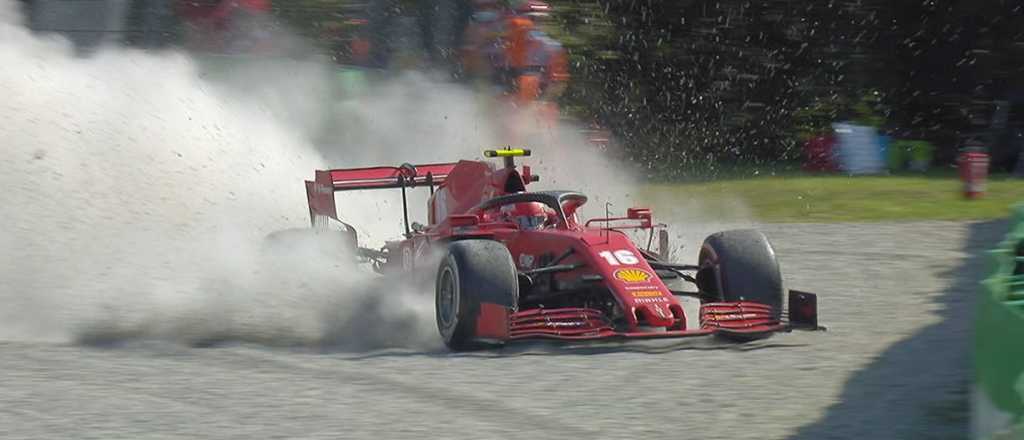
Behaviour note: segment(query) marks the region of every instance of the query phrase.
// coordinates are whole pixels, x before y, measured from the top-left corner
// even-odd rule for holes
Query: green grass
[[[981,199],[967,200],[962,196],[962,184],[955,175],[947,171],[918,175],[873,176],[812,175],[789,171],[773,176],[740,178],[733,176],[726,179],[694,182],[650,184],[640,192],[641,200],[663,200],[669,197],[692,199],[709,212],[724,212],[738,202],[753,213],[757,220],[768,222],[815,222],[927,220],[978,220],[1003,218],[1009,215],[1011,206],[1024,200],[1024,179],[1014,179],[1008,176],[993,176],[988,182],[986,194]]]

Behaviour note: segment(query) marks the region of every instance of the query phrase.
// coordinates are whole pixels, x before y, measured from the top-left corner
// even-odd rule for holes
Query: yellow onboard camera
[[[484,150],[484,156],[490,158],[505,158],[504,163],[506,167],[511,168],[515,166],[514,159],[515,157],[526,156],[531,156],[531,150],[519,148],[515,149],[509,147],[504,149],[490,150]]]
[[[528,149],[519,149],[505,148],[507,149],[493,150],[484,150],[484,156],[489,158],[500,157],[507,157],[530,156],[532,151]]]

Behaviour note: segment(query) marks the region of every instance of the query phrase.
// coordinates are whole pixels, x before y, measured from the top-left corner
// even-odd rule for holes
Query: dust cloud
[[[32,35],[22,26],[15,1],[0,2],[0,91],[0,152],[0,246],[0,339],[103,343],[139,339],[160,339],[199,344],[234,341],[284,345],[322,345],[352,348],[411,345],[419,348],[431,346],[422,329],[433,325],[432,305],[398,289],[371,289],[373,276],[342,252],[327,252],[329,240],[306,241],[268,253],[262,242],[269,232],[308,225],[302,181],[327,164],[310,140],[316,127],[297,123],[298,115],[317,112],[304,101],[269,98],[302,95],[261,89],[242,98],[235,88],[201,79],[201,67],[190,56],[175,52],[150,53],[108,46],[87,57],[76,57],[70,43],[51,35]],[[288,86],[317,91],[323,76],[311,70],[290,77],[306,82]]]
[[[328,236],[309,237],[269,249],[263,242],[270,232],[309,225],[303,183],[317,169],[481,159],[483,149],[512,145],[532,148],[535,156],[523,160],[543,177],[531,189],[577,189],[592,196],[586,215],[623,214],[636,197],[637,184],[627,166],[603,156],[567,122],[553,126],[538,123],[528,137],[513,139],[497,121],[508,120],[510,109],[474,90],[437,79],[429,73],[408,72],[371,85],[361,94],[340,89],[332,66],[315,58],[254,60],[259,67],[222,69],[210,76],[208,62],[177,51],[147,52],[119,47],[104,47],[86,57],[77,56],[69,43],[53,35],[33,35],[22,25],[16,1],[0,1],[0,113],[0,250],[0,339],[108,344],[153,339],[200,345],[234,342],[360,350],[394,347],[433,349],[441,345],[434,326],[432,289],[376,277]],[[357,227],[362,245],[378,246],[401,235],[401,200],[398,192],[340,193],[336,199],[340,216]],[[425,191],[410,192],[411,220],[425,222]]]

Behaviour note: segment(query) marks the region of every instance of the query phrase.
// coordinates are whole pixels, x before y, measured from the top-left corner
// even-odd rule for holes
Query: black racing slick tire
[[[749,301],[772,306],[777,316],[781,315],[784,299],[784,290],[783,281],[774,249],[765,235],[757,230],[730,230],[715,233],[706,238],[700,251],[699,258],[698,286],[705,300],[716,301]]]
[[[451,243],[438,268],[435,287],[435,310],[438,329],[446,346],[455,351],[469,350],[480,347],[482,342],[476,333],[481,303],[497,304],[514,311],[518,303],[519,286],[516,268],[508,249],[501,243],[494,240],[460,240]]]

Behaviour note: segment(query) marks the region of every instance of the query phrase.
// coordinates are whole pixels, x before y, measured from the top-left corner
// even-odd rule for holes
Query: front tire
[[[435,309],[438,329],[446,346],[455,351],[468,350],[478,347],[481,341],[477,332],[482,303],[496,304],[505,308],[506,318],[515,308],[518,303],[518,284],[517,273],[511,254],[503,244],[489,240],[464,240],[451,243],[438,268],[435,288]]]
[[[716,233],[707,237],[702,246],[699,257],[698,285],[705,300],[730,302],[747,301],[770,305],[777,317],[781,316],[784,299],[784,285],[774,249],[765,235],[757,230],[730,230]]]

